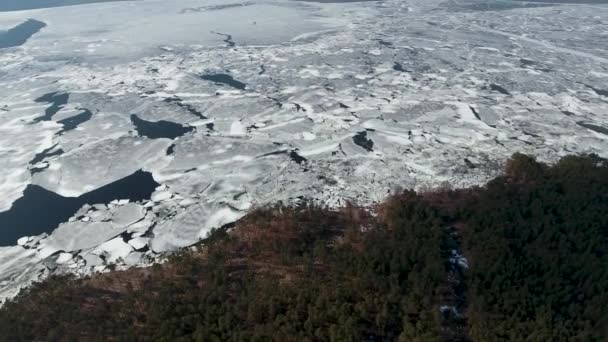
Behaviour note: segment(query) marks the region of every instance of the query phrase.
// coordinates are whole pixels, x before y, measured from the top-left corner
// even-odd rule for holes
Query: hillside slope
[[[608,164],[595,156],[566,157],[554,166],[543,165],[524,155],[515,154],[507,164],[506,172],[483,187],[458,190],[445,189],[418,194],[409,191],[393,195],[370,212],[351,205],[336,211],[309,205],[290,207],[279,205],[257,209],[233,226],[215,230],[203,241],[169,257],[167,262],[150,267],[111,272],[80,279],[55,276],[30,288],[0,309],[0,341],[62,340],[255,341],[466,341],[566,341],[573,340],[600,341],[608,339],[608,230]]]

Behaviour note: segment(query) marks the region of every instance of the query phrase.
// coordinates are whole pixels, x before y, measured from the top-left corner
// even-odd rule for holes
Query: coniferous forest
[[[295,206],[276,205],[257,209],[233,225],[215,230],[198,244],[169,256],[166,262],[150,267],[108,272],[78,279],[68,276],[54,276],[27,289],[0,309],[0,341],[150,341],[608,341],[608,162],[594,155],[565,157],[553,166],[542,164],[525,155],[515,154],[506,164],[504,174],[477,188],[396,193],[372,209],[351,205],[334,210],[310,204]],[[466,258],[465,266],[455,267],[454,257],[461,254]]]

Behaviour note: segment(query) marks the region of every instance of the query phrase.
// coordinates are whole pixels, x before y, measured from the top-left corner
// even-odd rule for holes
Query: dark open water
[[[29,185],[24,192],[23,196],[14,202],[11,209],[0,213],[0,246],[15,245],[19,237],[38,235],[44,233],[51,233],[60,223],[68,221],[84,204],[91,204],[108,203],[116,199],[129,199],[133,201],[141,201],[149,198],[159,184],[155,182],[151,174],[143,171],[138,171],[131,175],[90,192],[75,198],[64,197],[36,185]]]

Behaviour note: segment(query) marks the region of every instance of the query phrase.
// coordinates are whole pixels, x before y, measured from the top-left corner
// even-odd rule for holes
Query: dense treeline
[[[564,158],[552,167],[545,166],[524,155],[515,154],[508,164],[505,176],[495,179],[469,199],[463,208],[463,218],[466,222],[462,231],[465,253],[470,259],[471,268],[466,274],[469,302],[468,317],[471,339],[478,341],[608,341],[608,166],[605,161],[593,156]]]
[[[0,310],[0,329],[3,339],[12,341],[42,339],[83,340],[100,339],[175,341],[180,340],[213,341],[391,341],[436,340],[439,335],[439,317],[435,291],[444,277],[444,265],[440,253],[441,226],[435,211],[413,193],[405,193],[388,201],[382,212],[383,220],[371,220],[364,211],[351,207],[337,212],[311,206],[291,208],[278,206],[255,211],[242,221],[230,233],[218,229],[195,251],[184,251],[171,257],[167,263],[147,269],[122,272],[85,279],[53,278],[36,286]],[[365,233],[360,228],[364,225],[369,226]]]
[[[371,214],[352,206],[333,211],[312,205],[293,207],[276,206],[258,209],[230,228],[218,229],[194,248],[181,251],[164,263],[148,268],[112,272],[81,279],[55,276],[30,288],[0,309],[0,341],[64,340],[247,341],[410,341],[466,340],[481,341],[608,341],[608,164],[595,156],[567,157],[550,167],[516,153],[507,164],[505,174],[478,188],[417,194],[409,191],[390,197]],[[460,243],[470,266],[459,285],[448,259]],[[456,324],[440,314],[439,306],[455,302],[454,296],[467,299]]]

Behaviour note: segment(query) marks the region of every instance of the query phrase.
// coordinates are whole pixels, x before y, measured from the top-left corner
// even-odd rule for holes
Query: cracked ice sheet
[[[146,211],[142,205],[134,203],[128,203],[121,206],[112,205],[108,207],[99,204],[94,207],[94,209],[84,210],[76,214],[77,218],[61,225],[51,233],[49,237],[40,243],[42,247],[47,248],[53,251],[65,251],[70,252],[93,248],[128,230],[130,226],[141,221],[145,217]]]
[[[167,139],[157,139],[153,141],[143,138],[124,136],[117,139],[106,139],[97,141],[65,154],[51,162],[49,168],[33,177],[33,183],[66,197],[76,197],[106,185],[116,180],[127,176],[140,169],[151,170],[166,162],[165,150],[171,145],[171,141]]]
[[[82,233],[100,217],[112,217],[110,212],[93,213],[90,222],[71,223],[73,238],[54,248],[51,243],[66,233],[59,229],[37,247],[39,260],[64,248],[91,247],[82,253],[87,269],[105,264],[90,251],[127,231],[160,252],[197,242],[209,229],[244,215],[249,207],[279,201],[294,202],[303,197],[338,206],[346,199],[366,204],[383,199],[389,191],[402,187],[423,188],[447,182],[457,187],[481,184],[498,173],[505,159],[514,152],[531,153],[548,162],[570,153],[596,153],[608,158],[608,136],[595,127],[606,127],[608,66],[605,62],[606,24],[601,18],[607,6],[572,5],[476,11],[465,2],[446,4],[441,1],[387,1],[376,3],[344,4],[280,3],[286,8],[331,20],[333,29],[318,27],[312,32],[295,32],[290,42],[269,36],[266,44],[247,45],[242,32],[251,29],[246,19],[244,27],[204,27],[231,36],[238,46],[226,47],[227,36],[200,37],[204,49],[184,43],[165,42],[165,52],[139,59],[131,49],[125,58],[103,59],[105,52],[78,55],[101,60],[95,64],[64,62],[47,42],[68,28],[53,29],[52,10],[39,11],[50,24],[23,47],[8,51],[0,57],[0,82],[5,88],[0,100],[1,130],[0,149],[7,181],[0,185],[9,196],[3,207],[10,206],[27,184],[34,182],[61,193],[74,195],[101,186],[141,168],[150,171],[158,183],[162,183],[150,202],[136,204],[145,207],[145,218],[127,227],[105,227],[90,239]],[[58,90],[71,94],[69,103],[56,114],[57,119],[71,116],[79,107],[93,111],[93,118],[59,137],[61,126],[55,120],[30,124],[49,105],[33,102],[36,97]],[[174,140],[138,138],[130,113],[151,122],[166,120],[196,129]],[[130,7],[174,16],[180,8],[166,2],[105,4],[116,10]],[[47,158],[48,168],[31,177],[27,171],[29,159],[56,144],[65,154]],[[108,254],[136,262],[142,258],[117,239],[109,245]],[[240,87],[203,80],[202,75],[228,74]],[[113,45],[112,39],[104,42],[111,56],[126,40]],[[129,209],[122,220],[127,224],[142,214]],[[60,43],[74,49],[86,40],[79,38]],[[69,10],[90,12],[99,8],[93,5]],[[201,10],[220,12],[210,3]],[[98,39],[102,32],[80,33]],[[354,141],[355,136],[365,137],[367,144]],[[109,25],[108,38],[118,30]]]
[[[25,249],[20,246],[12,247],[0,247],[0,273],[3,277],[0,281],[0,304],[4,299],[13,297],[19,292],[20,288],[38,279],[45,271],[45,267],[41,262],[42,260],[36,251]]]
[[[0,156],[3,166],[0,170],[0,207],[0,211],[4,211],[9,209],[14,201],[20,197],[31,178],[28,168],[29,162],[33,159],[36,154],[53,145],[54,123],[45,122],[26,126],[16,117],[10,118],[7,112],[0,111],[0,146]],[[27,110],[15,110],[20,114],[26,113],[32,111]],[[19,141],[18,145],[14,141]]]
[[[281,1],[256,1],[247,6],[227,6],[217,9],[213,8],[227,3],[221,0],[181,0],[177,2],[168,2],[164,0],[145,0],[98,3],[87,5],[0,13],[0,28],[9,27],[31,18],[47,23],[48,27],[30,39],[24,48],[29,56],[57,60],[72,59],[105,63],[121,63],[164,51],[172,53],[212,46],[223,46],[225,37],[217,33],[231,34],[238,45],[269,45],[279,43],[305,33],[336,25],[323,20],[315,6]],[[100,13],[112,13],[105,16],[103,20],[99,20]]]

